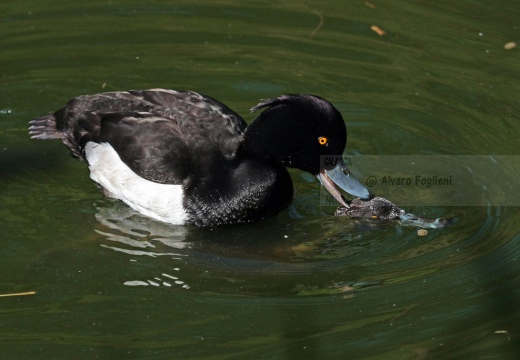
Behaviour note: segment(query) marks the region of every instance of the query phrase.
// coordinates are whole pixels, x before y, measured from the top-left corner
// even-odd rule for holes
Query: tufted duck
[[[37,139],[60,139],[76,156],[88,162],[91,178],[103,188],[106,195],[119,199],[138,211],[152,218],[174,224],[192,224],[200,226],[212,226],[256,221],[273,215],[289,205],[293,194],[293,185],[286,167],[297,168],[317,176],[321,183],[343,206],[347,206],[338,187],[363,199],[371,198],[369,191],[354,178],[341,160],[347,137],[345,124],[341,115],[329,102],[319,97],[305,94],[287,95],[265,100],[253,107],[252,111],[264,109],[249,127],[239,115],[215,99],[189,91],[153,89],[141,91],[123,91],[76,97],[55,113],[31,120],[30,134]],[[324,162],[323,158],[335,161]]]

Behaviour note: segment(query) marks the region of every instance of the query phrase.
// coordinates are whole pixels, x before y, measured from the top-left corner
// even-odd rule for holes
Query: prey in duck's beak
[[[321,168],[317,177],[320,182],[335,199],[342,205],[348,208],[349,206],[345,201],[341,195],[340,188],[345,191],[354,196],[364,200],[370,200],[373,196],[368,189],[364,186],[353,176],[348,168],[341,159],[340,159],[334,167],[328,168]]]

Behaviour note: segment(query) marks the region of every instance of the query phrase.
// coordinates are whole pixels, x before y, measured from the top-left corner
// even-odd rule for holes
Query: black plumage
[[[346,128],[340,113],[326,100],[310,95],[286,95],[263,101],[251,110],[265,110],[248,126],[239,115],[217,100],[194,92],[154,89],[141,91],[112,92],[78,97],[69,101],[65,107],[52,114],[31,121],[30,133],[34,139],[61,139],[76,157],[85,158],[86,143],[107,143],[116,151],[122,161],[137,175],[155,183],[181,185],[184,193],[183,206],[187,216],[187,223],[203,226],[210,226],[255,221],[277,213],[288,205],[292,198],[293,189],[290,177],[285,167],[294,167],[317,175],[320,170],[320,157],[324,155],[342,155],[346,142]],[[326,144],[319,143],[318,138],[327,139]]]

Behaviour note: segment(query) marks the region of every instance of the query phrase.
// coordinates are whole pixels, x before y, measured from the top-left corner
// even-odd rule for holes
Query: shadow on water
[[[38,173],[44,176],[48,174],[53,174],[64,165],[59,161],[50,161],[47,159],[51,158],[62,157],[63,148],[62,148],[42,154],[34,152],[34,147],[20,146],[15,148],[11,147],[0,153],[0,181],[3,177],[7,181],[9,177],[16,178],[30,173],[34,174]]]

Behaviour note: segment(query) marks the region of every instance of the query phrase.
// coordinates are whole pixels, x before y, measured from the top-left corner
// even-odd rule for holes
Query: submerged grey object
[[[336,216],[345,216],[353,218],[360,218],[384,220],[399,220],[403,226],[416,226],[424,228],[441,228],[452,223],[454,219],[450,218],[437,218],[433,219],[420,217],[406,212],[388,200],[380,197],[375,197],[369,200],[363,200],[358,198],[351,201],[348,207],[342,206],[344,205],[338,207],[335,213]]]

